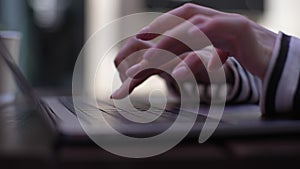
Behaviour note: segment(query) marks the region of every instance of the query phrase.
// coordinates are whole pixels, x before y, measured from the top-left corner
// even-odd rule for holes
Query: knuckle
[[[195,52],[190,52],[187,56],[187,58],[192,59],[193,57],[193,59],[197,57],[197,56]]]
[[[250,20],[245,16],[238,14],[231,14],[230,18],[231,17],[234,18],[241,28],[249,28],[250,26]]]
[[[215,28],[222,27],[223,23],[223,20],[222,20],[218,18],[214,18],[216,19],[212,19],[209,23],[209,25],[211,28]]]
[[[190,16],[192,16],[195,12],[197,9],[197,5],[192,3],[186,3],[182,6],[182,10],[185,11],[183,12],[189,15]]]
[[[189,2],[190,3],[185,3],[182,7],[183,9],[187,11],[194,10],[196,8],[196,4]]]
[[[129,56],[125,55],[124,54],[124,53],[128,53],[128,51],[129,51],[133,52],[138,50],[139,49],[139,45],[140,45],[138,40],[135,38],[129,38],[126,42],[121,48],[119,52],[114,60],[114,63],[117,68],[121,63],[121,62]]]
[[[128,39],[126,43],[131,46],[133,46],[139,42],[135,37],[132,37]]]
[[[197,15],[193,16],[190,20],[190,22],[192,22],[194,24],[198,24],[203,22],[207,19],[203,16],[201,15]]]
[[[241,25],[243,29],[247,29],[250,28],[250,21],[244,16],[240,17],[240,21],[239,19],[240,25]]]
[[[186,63],[190,66],[195,65],[199,65],[201,62],[201,58],[200,60],[199,55],[194,52],[192,52],[188,54],[186,59],[185,60]]]

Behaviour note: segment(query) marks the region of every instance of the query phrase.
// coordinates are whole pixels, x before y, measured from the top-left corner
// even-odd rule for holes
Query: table
[[[0,160],[1,168],[28,168],[32,169],[37,168],[118,168],[189,168],[270,168],[290,168],[295,166],[299,166],[300,154],[300,136],[296,135],[282,138],[278,137],[262,137],[250,139],[236,138],[227,139],[216,141],[210,140],[203,144],[195,142],[181,143],[171,150],[161,155],[144,159],[132,159],[120,157],[109,153],[96,146],[87,146],[67,145],[56,147],[51,133],[38,113],[31,108],[34,108],[20,99],[15,102],[10,104],[0,106]]]

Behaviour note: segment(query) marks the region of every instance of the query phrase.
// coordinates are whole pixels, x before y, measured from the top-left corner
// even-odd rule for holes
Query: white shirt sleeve
[[[263,83],[261,102],[260,102],[263,115],[268,116],[275,115],[284,116],[288,115],[295,116],[299,116],[300,106],[300,67],[300,39],[286,35],[280,32],[277,38],[275,46]]]

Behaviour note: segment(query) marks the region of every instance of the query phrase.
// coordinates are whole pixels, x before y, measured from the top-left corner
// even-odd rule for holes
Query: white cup
[[[15,99],[16,89],[16,85],[13,77],[12,72],[4,61],[2,57],[0,57],[0,104],[11,102]],[[0,31],[0,37],[5,46],[8,50],[15,61],[17,63],[18,63],[21,35],[21,33],[16,31]]]

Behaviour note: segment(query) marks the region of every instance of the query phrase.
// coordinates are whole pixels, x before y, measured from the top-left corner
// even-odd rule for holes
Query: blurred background
[[[70,89],[72,82],[72,75],[75,62],[79,53],[85,42],[90,36],[107,23],[122,16],[139,12],[153,11],[158,12],[165,12],[181,5],[186,2],[192,2],[224,11],[235,12],[240,13],[276,32],[280,31],[300,37],[300,23],[297,17],[300,15],[299,5],[300,7],[300,0],[236,0],[196,0],[192,1],[182,0],[0,0],[0,30],[16,30],[22,32],[23,36],[21,46],[19,63],[23,71],[32,84],[36,87],[41,87],[59,89]],[[92,62],[88,57],[83,62],[83,67],[84,71],[83,76],[87,76],[93,67]],[[102,80],[111,75],[108,70],[103,73]],[[113,33],[117,34],[124,30],[120,29]],[[113,57],[108,61],[112,63]],[[161,82],[154,85],[162,85]],[[108,39],[114,37],[104,37]],[[108,69],[114,69],[110,67]]]

